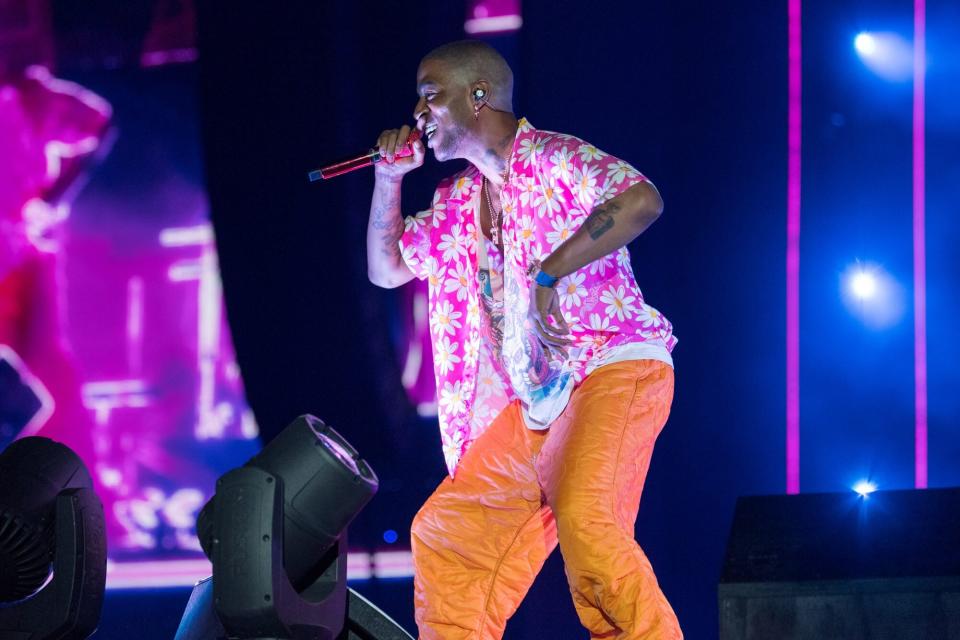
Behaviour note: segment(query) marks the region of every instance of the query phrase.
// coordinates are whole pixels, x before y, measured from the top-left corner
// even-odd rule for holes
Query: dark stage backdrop
[[[676,394],[672,416],[657,445],[636,531],[689,638],[717,637],[716,585],[735,498],[742,494],[782,493],[785,489],[785,316],[787,28],[786,2],[717,3],[631,2],[582,3],[529,0],[523,3],[524,26],[515,39],[492,42],[510,46],[516,63],[517,111],[540,128],[573,133],[631,162],[658,184],[667,206],[661,220],[631,245],[635,271],[647,299],[672,319],[678,336]],[[232,331],[250,402],[266,440],[301,412],[315,413],[339,428],[380,473],[382,492],[356,520],[351,540],[367,548],[378,547],[384,529],[395,529],[406,546],[410,520],[445,473],[435,422],[418,418],[403,394],[395,349],[398,292],[375,289],[366,279],[364,237],[372,173],[357,173],[323,184],[307,184],[306,172],[322,161],[370,146],[381,130],[411,121],[417,60],[436,45],[463,37],[463,2],[408,3],[359,1],[250,4],[199,3],[202,117],[208,185]],[[582,637],[556,554],[507,630],[507,638]],[[404,182],[404,211],[424,209],[439,178],[460,168],[430,159]],[[383,606],[407,624],[412,618],[412,587],[408,581]],[[804,304],[816,305],[817,289],[804,289]],[[830,490],[845,489],[827,478]]]

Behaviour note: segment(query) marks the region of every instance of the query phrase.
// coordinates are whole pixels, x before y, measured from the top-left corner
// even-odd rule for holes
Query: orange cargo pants
[[[676,616],[659,587],[651,565],[634,538],[634,526],[655,440],[667,420],[673,395],[673,369],[657,360],[636,360],[610,364],[595,371],[575,390],[565,411],[545,432],[525,428],[517,402],[509,405],[471,446],[460,463],[454,479],[447,477],[414,518],[411,535],[415,574],[415,614],[421,640],[483,640],[501,638],[508,619],[515,612],[549,554],[559,542],[570,589],[578,616],[593,638],[642,639],[682,639]]]

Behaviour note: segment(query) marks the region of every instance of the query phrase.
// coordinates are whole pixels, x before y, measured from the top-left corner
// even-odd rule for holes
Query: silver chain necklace
[[[484,175],[483,180],[483,189],[491,219],[491,238],[494,244],[499,246],[499,234],[500,212],[496,211],[492,205],[492,200],[489,193],[489,183]],[[502,202],[501,204],[501,212],[502,210]]]

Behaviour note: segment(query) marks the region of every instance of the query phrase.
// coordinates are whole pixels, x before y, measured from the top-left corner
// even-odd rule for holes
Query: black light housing
[[[106,569],[106,543],[102,505],[94,491],[89,473],[80,458],[65,445],[43,437],[28,437],[14,442],[0,454],[0,573],[0,638],[16,638],[20,640],[43,640],[49,638],[69,640],[86,638],[94,632],[99,621],[105,589]]]
[[[379,480],[369,466],[340,434],[314,416],[304,415],[294,421],[246,464],[225,474],[217,481],[216,492],[200,513],[197,526],[201,545],[213,564],[213,578],[197,584],[176,636],[177,640],[210,640],[221,637],[242,639],[331,640],[342,638],[411,639],[408,634],[376,608],[346,587],[346,527],[376,493]],[[376,619],[376,626],[363,622]]]

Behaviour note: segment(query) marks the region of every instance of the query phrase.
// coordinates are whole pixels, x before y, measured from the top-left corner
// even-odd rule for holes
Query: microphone
[[[375,164],[383,160],[378,149],[370,149],[362,153],[323,166],[308,173],[308,177],[311,182],[334,177],[368,166]],[[408,157],[413,155],[413,145],[421,136],[421,132],[415,128],[409,135],[405,144],[395,155],[395,157]]]

